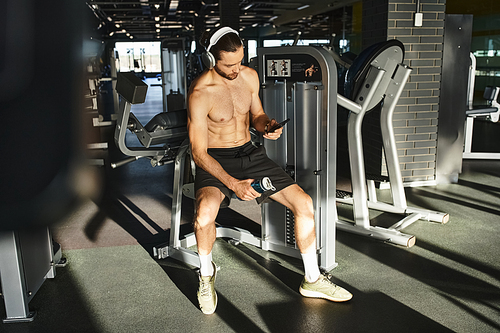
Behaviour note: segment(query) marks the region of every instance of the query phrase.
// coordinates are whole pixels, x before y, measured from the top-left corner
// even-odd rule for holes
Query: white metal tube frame
[[[372,99],[381,97],[361,91],[366,97],[362,105],[350,107],[353,102],[347,104],[344,97],[338,96],[339,103],[351,111],[348,126],[348,140],[352,178],[353,198],[337,199],[340,203],[352,204],[354,212],[354,224],[346,221],[338,220],[337,225],[338,229],[370,237],[406,247],[412,247],[416,242],[415,236],[403,233],[399,231],[420,219],[442,223],[446,223],[449,217],[447,213],[428,211],[423,209],[407,207],[392,123],[392,117],[395,107],[410,73],[412,69],[403,64],[397,64],[395,73],[389,81],[381,79],[385,73],[384,69],[373,67],[367,77],[366,81],[371,90],[375,91],[381,88],[385,97],[380,119],[383,142],[391,188],[392,204],[378,202],[374,186],[367,186],[370,196],[369,200],[367,194],[361,131],[362,120],[367,110],[362,107],[366,105],[372,105]],[[403,219],[388,228],[370,226],[369,209],[374,209],[387,212],[406,215]]]

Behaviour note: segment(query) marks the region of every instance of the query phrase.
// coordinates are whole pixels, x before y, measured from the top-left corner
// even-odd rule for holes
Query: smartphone
[[[287,118],[287,119],[279,123],[272,126],[268,131],[268,133],[271,133],[282,127],[288,122],[290,121],[290,118]]]

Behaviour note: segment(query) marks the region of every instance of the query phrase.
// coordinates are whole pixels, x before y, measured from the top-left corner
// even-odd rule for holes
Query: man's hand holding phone
[[[264,134],[264,138],[273,140],[277,140],[281,135],[283,130],[282,127],[290,120],[289,118],[279,123],[274,119],[271,119],[271,120],[267,126],[266,131]]]

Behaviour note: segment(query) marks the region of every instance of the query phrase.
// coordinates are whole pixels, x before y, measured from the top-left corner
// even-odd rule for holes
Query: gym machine
[[[148,86],[132,72],[126,72],[124,73],[118,73],[116,90],[121,97],[117,125],[115,131],[115,141],[120,151],[129,157],[121,161],[111,164],[115,168],[143,157],[149,158],[153,167],[166,164],[173,161],[176,155],[177,150],[180,148],[187,137],[187,115],[186,110],[182,110],[167,112],[162,112],[156,115],[144,126],[131,111],[132,104],[141,104],[145,102]],[[127,145],[126,139],[127,129],[135,134],[143,147],[132,147]]]
[[[399,231],[420,219],[441,223],[446,223],[450,216],[446,213],[436,212],[407,206],[397,152],[397,148],[392,124],[393,114],[395,107],[411,71],[409,67],[402,63],[404,56],[404,45],[396,39],[373,45],[366,49],[356,58],[346,74],[344,96],[338,95],[338,104],[350,111],[347,128],[352,187],[352,198],[337,198],[337,202],[353,204],[354,223],[339,220],[336,227],[342,230],[355,233],[403,246],[410,247],[415,244],[415,237]],[[365,114],[382,102],[380,120],[381,133],[389,178],[379,176],[366,180],[361,127]],[[369,209],[404,215],[403,219],[387,228],[370,225]],[[375,182],[388,180],[391,188],[392,204],[379,202],[376,195]]]
[[[66,259],[61,257],[61,248],[58,243],[53,243],[48,227],[33,227],[27,230],[4,231],[0,232],[0,277],[2,294],[5,306],[6,316],[3,320],[4,323],[30,322],[34,320],[36,312],[30,311],[28,305],[31,300],[47,278],[55,278],[56,274],[56,267],[60,267],[65,266]]]
[[[464,146],[463,159],[500,159],[500,153],[476,152],[472,152],[472,141],[474,121],[477,117],[483,118],[495,123],[500,120],[500,104],[498,99],[499,97],[500,87],[496,87],[486,86],[483,96],[487,103],[486,105],[481,105],[477,106],[473,105],[476,65],[476,59],[474,55],[470,53],[471,64],[469,68],[468,95],[468,103],[466,111],[465,145]]]
[[[314,201],[318,258],[320,266],[328,271],[335,267],[335,240],[336,236],[335,223],[337,219],[336,202],[336,132],[329,130],[337,127],[337,70],[335,62],[329,51],[321,47],[303,46],[258,48],[258,65],[261,82],[261,98],[264,109],[270,118],[274,118],[278,121],[290,118],[290,122],[284,127],[281,139],[274,141],[265,139],[264,143],[268,156],[281,166]],[[290,210],[275,201],[262,205],[262,249],[293,255],[299,254],[294,235],[294,217]]]
[[[186,73],[185,39],[180,38],[171,38],[162,40],[161,47],[161,75],[162,83],[163,105],[163,112],[174,111],[185,109],[185,98],[187,90],[186,77]]]

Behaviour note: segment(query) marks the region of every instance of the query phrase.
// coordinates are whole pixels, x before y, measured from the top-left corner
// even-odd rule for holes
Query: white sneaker
[[[217,305],[217,294],[214,287],[216,277],[216,273],[217,269],[214,263],[212,261],[214,272],[212,276],[200,276],[199,288],[197,294],[199,304],[201,311],[205,314],[210,314],[214,313]]]
[[[321,298],[336,302],[342,302],[347,301],[351,299],[353,295],[345,289],[335,284],[328,278],[332,277],[328,274],[321,274],[318,280],[314,283],[310,283],[304,278],[299,289],[300,294],[306,297]]]

